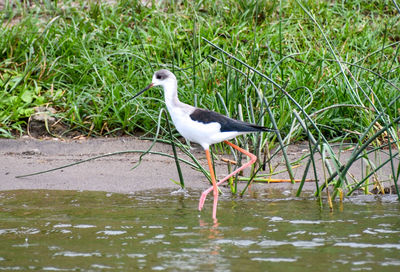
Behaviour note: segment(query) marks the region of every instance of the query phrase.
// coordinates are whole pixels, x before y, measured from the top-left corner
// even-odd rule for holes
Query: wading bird
[[[207,195],[213,190],[214,198],[212,218],[216,219],[218,196],[218,190],[217,186],[224,182],[237,173],[247,167],[253,164],[257,159],[255,155],[231,143],[228,140],[247,133],[271,131],[270,129],[260,126],[233,119],[213,111],[199,108],[183,103],[178,99],[177,88],[177,80],[174,74],[168,70],[163,69],[154,73],[151,84],[135,95],[133,99],[152,87],[158,86],[162,86],[164,90],[164,97],[167,108],[174,124],[179,133],[188,140],[200,144],[205,151],[206,156],[210,172],[212,183],[212,187],[203,192],[200,199],[198,208],[201,212]],[[222,141],[236,149],[249,157],[250,161],[246,163],[224,178],[217,183],[211,161],[209,150],[210,145],[221,142]]]

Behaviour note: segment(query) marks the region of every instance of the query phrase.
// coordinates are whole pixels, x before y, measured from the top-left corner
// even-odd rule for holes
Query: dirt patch
[[[56,110],[51,107],[35,107],[35,113],[31,115],[27,121],[27,125],[25,129],[27,135],[31,138],[37,139],[42,138],[46,138],[50,139],[54,138],[58,138],[65,141],[66,138],[73,139],[76,137],[82,137],[82,134],[80,132],[71,129],[59,119],[55,118]]]

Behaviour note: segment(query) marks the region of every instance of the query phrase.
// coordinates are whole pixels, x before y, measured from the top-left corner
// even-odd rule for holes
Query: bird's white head
[[[152,79],[152,83],[147,86],[147,87],[136,94],[132,99],[133,99],[152,87],[157,86],[161,86],[163,87],[165,92],[168,93],[168,96],[172,95],[176,95],[177,85],[177,80],[174,74],[168,70],[164,69],[162,69],[156,72],[155,72]]]
[[[168,85],[175,84],[176,86],[176,78],[174,74],[168,70],[164,69],[163,69],[154,73],[152,80],[153,87],[154,86],[163,86],[164,88]]]

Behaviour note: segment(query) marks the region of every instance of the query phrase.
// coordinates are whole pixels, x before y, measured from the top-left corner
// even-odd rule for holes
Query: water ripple
[[[400,249],[400,244],[374,244],[364,243],[346,242],[338,242],[340,243],[335,243],[334,246],[338,246],[356,248],[376,248],[393,249]]]
[[[257,257],[255,258],[251,258],[252,261],[256,261],[269,262],[295,262],[298,260],[295,258],[263,258]]]
[[[61,251],[63,252],[58,252],[53,255],[55,256],[72,257],[94,257],[92,256],[100,257],[101,255],[101,254],[97,252],[93,252],[87,253],[81,252],[65,251]]]
[[[100,234],[102,234],[100,233],[107,235],[113,236],[117,235],[121,235],[127,233],[127,231],[115,230],[105,230],[103,231],[99,231],[95,233]]]

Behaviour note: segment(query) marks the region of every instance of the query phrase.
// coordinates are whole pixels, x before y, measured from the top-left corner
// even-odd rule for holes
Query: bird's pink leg
[[[212,217],[215,221],[216,220],[216,216],[218,200],[218,190],[215,177],[213,166],[211,160],[210,154],[208,149],[205,150],[205,151],[208,164],[210,171],[211,178],[213,186],[211,187],[210,191],[213,190],[214,190],[214,200]]]
[[[215,194],[219,195],[218,194],[217,186],[221,184],[227,180],[231,177],[235,175],[239,172],[253,164],[257,159],[257,157],[253,154],[237,146],[228,141],[223,141],[227,144],[231,146],[240,152],[250,157],[250,161],[246,163],[231,173],[214,185],[208,189],[203,192],[200,198],[198,207],[199,211],[201,211],[203,207],[206,198],[209,193],[213,190],[214,190],[214,207],[216,210],[215,198]],[[214,171],[211,172],[212,166],[210,166],[211,161],[207,158],[209,165],[210,169],[210,173],[213,179],[214,175]],[[208,149],[207,151],[206,149],[206,155],[207,153]],[[215,209],[215,213],[216,215],[216,211]],[[214,215],[214,210],[213,213]]]

